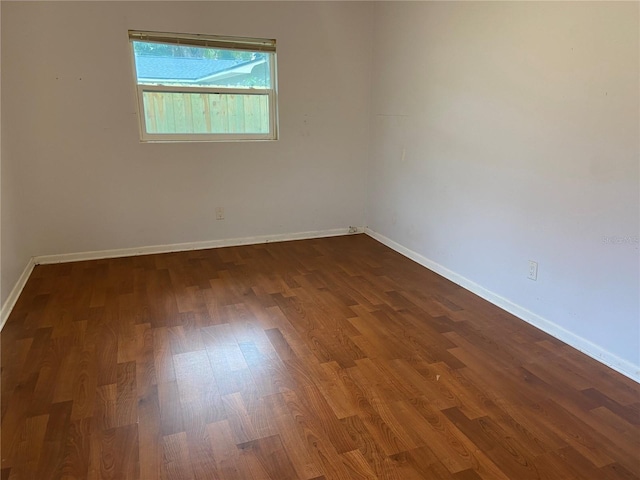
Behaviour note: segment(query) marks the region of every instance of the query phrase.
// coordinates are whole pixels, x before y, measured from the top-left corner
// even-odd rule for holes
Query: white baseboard
[[[348,228],[337,229],[281,234],[225,239],[152,246],[96,251],[92,251],[68,254],[46,255],[34,257],[35,265],[102,259],[175,252],[226,247],[286,241],[348,235]]]
[[[551,321],[540,316],[466,278],[372,230],[367,227],[365,233],[392,249],[453,282],[528,323],[558,339],[635,381],[640,383],[640,365],[636,365],[612,353]]]
[[[33,258],[30,258],[24,270],[0,310],[0,331],[1,331],[9,317],[9,316],[28,280],[35,266]]]

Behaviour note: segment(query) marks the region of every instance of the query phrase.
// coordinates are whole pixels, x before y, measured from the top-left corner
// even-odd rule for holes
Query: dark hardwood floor
[[[640,389],[639,385],[363,235],[40,266],[36,267],[1,335],[2,480],[85,479],[317,479],[516,479],[637,479],[640,475]]]

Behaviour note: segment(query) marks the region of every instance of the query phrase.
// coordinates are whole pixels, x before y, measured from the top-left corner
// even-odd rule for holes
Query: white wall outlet
[[[224,211],[223,207],[217,207],[215,208],[216,220],[224,220]]]
[[[348,234],[353,234],[358,233],[358,228],[353,226],[349,226]]]
[[[529,263],[528,275],[528,279],[536,281],[537,280],[538,268],[538,263],[530,260]]]

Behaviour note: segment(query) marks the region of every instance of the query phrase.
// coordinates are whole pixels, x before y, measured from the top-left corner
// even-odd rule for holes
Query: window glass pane
[[[143,91],[146,131],[151,134],[269,134],[269,96],[265,94],[255,95],[241,94],[194,93]]]
[[[239,88],[271,88],[270,61],[272,57],[269,53],[187,46],[172,45],[150,42],[133,41],[137,80],[139,84],[183,86],[196,86]]]

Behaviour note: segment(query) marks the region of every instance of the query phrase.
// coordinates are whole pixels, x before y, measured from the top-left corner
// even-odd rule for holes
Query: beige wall
[[[640,379],[639,249],[639,58],[638,3],[582,2],[523,2],[461,3],[383,2],[376,4],[373,75],[372,148],[368,189],[367,222],[370,228],[451,273],[462,282],[595,355],[609,354],[609,360],[627,362]],[[536,282],[527,279],[529,259],[539,262],[539,276]]]
[[[639,141],[638,4],[602,2],[435,2],[323,3],[301,2],[2,2],[2,302],[31,256],[330,229],[365,223],[399,248],[590,353],[639,369]],[[281,140],[275,143],[140,145],[126,32],[128,28],[268,37],[278,39]],[[538,282],[526,279],[529,259],[539,262]],[[215,222],[215,206],[225,207],[226,221]]]
[[[56,2],[2,2],[2,110],[3,168],[7,173],[2,186],[2,302],[32,255],[58,254],[343,228],[364,223],[364,175],[368,142],[372,9],[371,4],[335,2]],[[280,141],[251,143],[141,144],[139,140],[127,29],[186,32],[276,38],[278,43]],[[216,206],[225,208],[225,221],[215,221]]]

